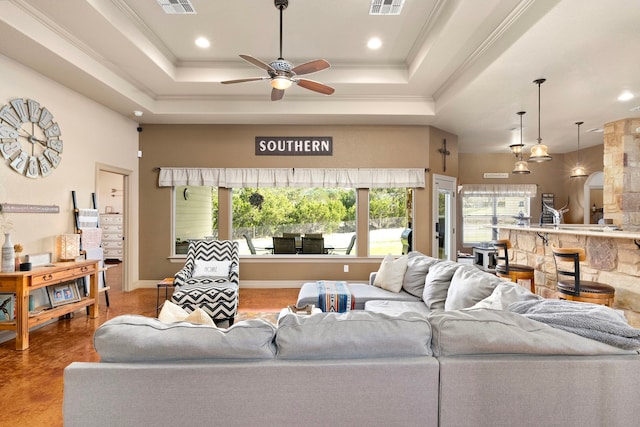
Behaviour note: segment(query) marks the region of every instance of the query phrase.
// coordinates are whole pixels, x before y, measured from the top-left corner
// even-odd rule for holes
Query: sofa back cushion
[[[481,270],[474,265],[466,264],[462,264],[455,272],[452,277],[450,285],[448,289],[444,310],[456,310],[471,307],[482,300],[491,295],[496,286],[503,282],[495,275]]]
[[[442,311],[431,313],[428,318],[432,328],[432,349],[435,357],[458,355],[501,354],[577,355],[635,354],[634,351],[624,350],[537,322],[518,314],[507,311],[482,308],[477,309]]]
[[[278,352],[277,357],[281,359],[348,359],[421,356],[430,356],[431,328],[425,317],[412,313],[406,313],[396,316],[364,311],[352,311],[345,313],[321,313],[308,316],[299,316],[287,315],[280,319],[276,336],[276,341]]]
[[[426,277],[431,266],[432,266],[440,261],[439,259],[427,256],[417,251],[413,251],[408,253],[407,268],[404,277],[402,287],[406,292],[421,299],[423,294],[425,285]]]
[[[104,362],[135,362],[210,359],[274,359],[276,351],[273,343],[276,329],[270,322],[257,319],[241,321],[226,329],[219,329],[214,327],[186,322],[164,323],[157,319],[136,315],[122,315],[107,321],[97,329],[94,335],[94,347]]]
[[[425,280],[425,284],[422,296],[424,302],[430,310],[443,310],[445,307],[445,302],[447,298],[447,293],[453,276],[455,272],[462,264],[447,260],[438,262],[430,267]]]

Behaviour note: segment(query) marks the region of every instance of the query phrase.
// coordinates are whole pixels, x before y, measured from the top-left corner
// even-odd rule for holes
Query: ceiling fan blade
[[[281,100],[284,96],[285,91],[279,89],[273,88],[271,94],[271,101],[276,101]]]
[[[297,75],[301,75],[308,74],[320,71],[328,68],[331,66],[326,60],[322,59],[317,59],[312,61],[311,61],[298,65],[291,70],[293,72]]]
[[[296,79],[296,83],[300,86],[307,89],[324,94],[329,95],[333,94],[335,90],[334,88],[318,82],[306,79]]]
[[[271,78],[269,77],[253,77],[255,78],[250,78],[231,80],[223,81],[220,83],[225,84],[231,84],[247,82],[263,80],[267,80]]]
[[[240,57],[246,61],[257,67],[267,71],[275,72],[276,70],[268,64],[264,62],[249,55],[245,55],[241,54]]]

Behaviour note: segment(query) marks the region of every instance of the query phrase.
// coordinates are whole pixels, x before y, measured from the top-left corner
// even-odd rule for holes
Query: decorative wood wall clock
[[[31,178],[47,177],[60,164],[63,147],[63,142],[60,138],[61,132],[58,124],[54,122],[52,113],[46,108],[41,106],[38,102],[31,99],[15,98],[0,109],[0,152],[10,167],[21,175]]]

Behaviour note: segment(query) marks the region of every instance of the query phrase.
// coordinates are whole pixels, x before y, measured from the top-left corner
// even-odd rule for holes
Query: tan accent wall
[[[457,136],[426,126],[318,126],[246,125],[160,125],[144,124],[140,137],[140,146],[144,154],[140,161],[140,280],[153,280],[173,275],[181,266],[180,260],[171,260],[171,188],[158,188],[158,167],[264,167],[407,168],[430,168],[432,152],[438,148],[429,143],[432,138],[446,137],[451,154],[447,159],[447,174],[455,175],[457,171]],[[328,257],[315,260],[289,258],[281,260],[256,257],[242,257],[240,273],[241,280],[291,281],[320,279],[362,281],[367,279],[370,272],[378,269],[381,258],[367,258],[367,241],[362,237],[367,235],[366,216],[368,202],[363,196],[366,191],[358,191],[358,239],[356,257],[332,259]],[[333,136],[333,156],[255,156],[254,142],[255,136]],[[417,190],[414,195],[415,213],[414,226],[415,250],[430,251],[430,175],[426,174],[427,188]],[[219,193],[220,207],[220,238],[228,238],[231,220],[228,216],[229,191],[221,189]],[[349,264],[350,273],[343,273],[344,264]]]

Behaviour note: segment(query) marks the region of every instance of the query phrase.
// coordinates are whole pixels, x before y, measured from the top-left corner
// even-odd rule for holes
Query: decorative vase
[[[4,273],[10,273],[15,271],[15,252],[11,241],[11,237],[10,233],[4,233],[5,239],[4,243],[2,247],[2,264],[1,271]]]

